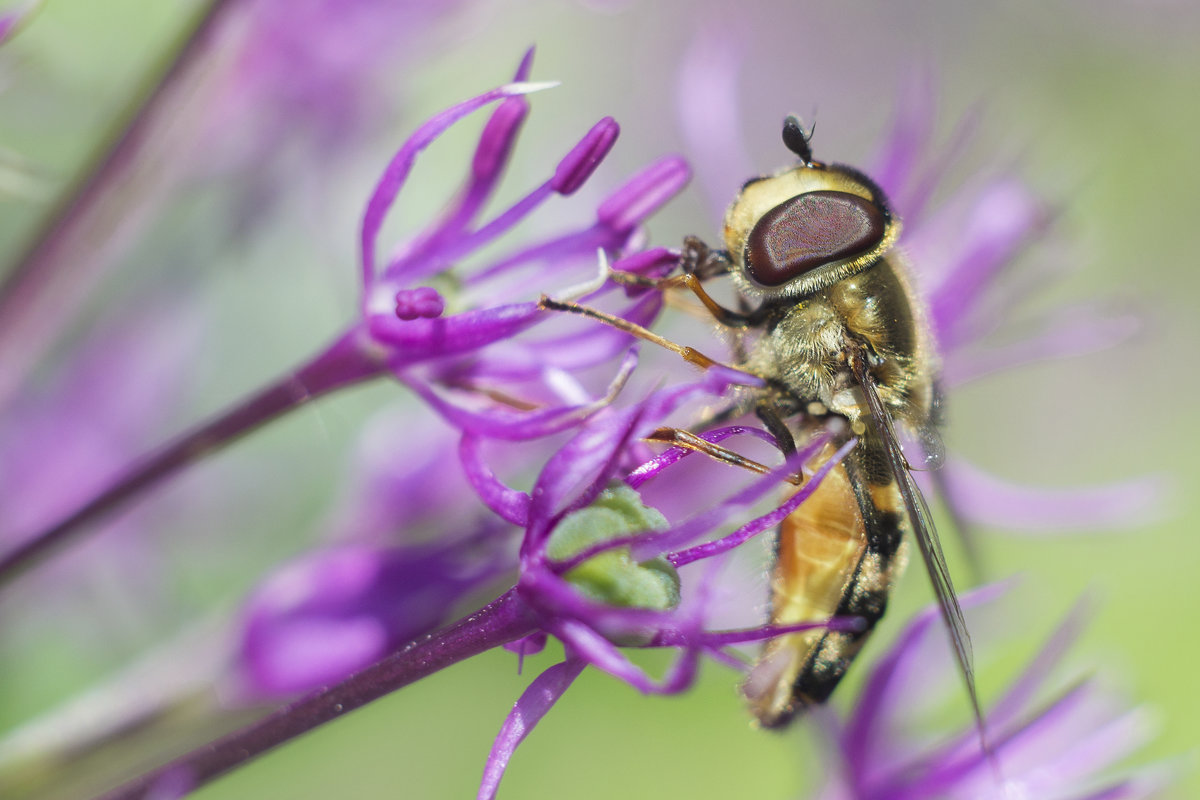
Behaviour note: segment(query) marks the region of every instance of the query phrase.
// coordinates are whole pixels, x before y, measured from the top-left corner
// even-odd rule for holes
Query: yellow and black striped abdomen
[[[765,727],[781,726],[810,704],[825,702],[845,673],[867,634],[884,613],[892,583],[902,565],[901,546],[905,514],[896,484],[872,485],[860,473],[865,449],[862,444],[830,472],[807,500],[781,524],[778,534],[775,565],[771,578],[772,624],[782,625],[827,620],[835,616],[862,618],[865,627],[854,631],[814,631],[783,636],[769,641],[742,688],[754,713]],[[831,444],[822,455],[827,459],[834,450]]]

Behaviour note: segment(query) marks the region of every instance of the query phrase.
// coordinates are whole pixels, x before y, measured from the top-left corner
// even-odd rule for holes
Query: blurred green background
[[[564,86],[539,96],[508,180],[509,195],[535,183],[564,146],[604,114],[622,122],[622,140],[597,179],[610,185],[663,152],[687,152],[675,107],[685,55],[701,36],[743,42],[740,124],[757,169],[768,172],[784,160],[776,129],[784,112],[817,113],[819,156],[854,163],[872,155],[912,75],[931,76],[939,97],[938,141],[944,142],[960,115],[982,107],[978,136],[951,178],[964,181],[979,168],[1009,166],[1062,211],[1050,245],[1026,256],[1033,266],[1071,259],[1081,269],[1047,289],[1052,300],[1119,298],[1144,312],[1147,327],[1135,341],[1105,353],[1035,366],[971,385],[954,397],[948,445],[996,474],[1044,486],[1077,486],[1161,473],[1173,488],[1172,501],[1142,527],[1121,533],[1031,537],[986,531],[982,548],[992,574],[1026,576],[993,622],[1001,646],[978,645],[985,695],[1001,687],[1033,645],[1085,593],[1095,616],[1070,662],[1154,713],[1161,730],[1137,762],[1177,760],[1179,798],[1200,794],[1191,759],[1200,734],[1200,696],[1194,681],[1200,547],[1191,527],[1199,512],[1195,353],[1199,338],[1194,208],[1200,177],[1200,7],[1183,1],[969,4],[953,2],[767,3],[743,12],[731,4],[594,2],[468,3],[435,15],[405,58],[375,80],[375,116],[359,147],[320,167],[290,159],[273,209],[217,242],[211,234],[232,214],[225,191],[243,177],[217,172],[169,208],[121,262],[72,330],[80,330],[147,284],[180,287],[206,308],[207,334],[190,372],[187,396],[162,424],[166,432],[209,413],[306,356],[354,312],[356,220],[375,176],[394,147],[429,113],[506,79],[526,46],[538,45],[534,78],[562,80]],[[0,722],[12,726],[114,670],[175,627],[235,602],[264,566],[303,549],[332,499],[362,421],[403,391],[383,384],[347,393],[296,415],[198,470],[219,486],[255,475],[254,491],[227,498],[170,534],[166,600],[143,620],[129,607],[114,621],[86,590],[62,602],[58,617],[29,626],[13,605],[3,609],[7,636],[0,646]],[[501,789],[505,797],[799,797],[819,757],[802,725],[782,736],[751,728],[728,671],[709,664],[696,690],[677,698],[648,698],[590,669],[519,750]],[[0,54],[0,144],[35,165],[38,191],[4,199],[0,244],[13,255],[172,51],[200,6],[183,2],[52,0]],[[511,703],[553,653],[534,657],[519,677],[512,655],[491,652],[319,730],[200,792],[199,798],[472,797],[490,744]],[[718,224],[696,186],[650,224],[655,242],[671,245],[687,232],[714,238]],[[927,602],[927,584],[913,568],[867,656],[877,653],[911,611]],[[449,137],[422,162],[422,181],[464,161],[470,133]],[[401,200],[401,218],[419,214],[426,196],[414,191]]]

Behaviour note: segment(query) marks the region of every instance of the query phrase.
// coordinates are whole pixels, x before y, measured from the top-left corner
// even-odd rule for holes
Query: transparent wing
[[[926,503],[910,473],[894,429],[891,417],[884,406],[866,363],[865,354],[851,359],[854,375],[862,390],[872,417],[882,440],[890,468],[896,481],[913,528],[918,547],[933,585],[934,591],[965,683],[984,749],[990,756],[991,751],[987,741],[983,716],[974,678],[972,645],[964,617],[956,595],[943,552]]]

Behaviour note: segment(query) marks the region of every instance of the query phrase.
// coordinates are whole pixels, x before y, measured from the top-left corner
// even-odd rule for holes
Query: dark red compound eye
[[[763,286],[779,286],[825,264],[863,254],[878,245],[885,235],[887,223],[884,213],[877,205],[857,195],[835,191],[815,191],[799,195],[775,207],[758,221],[748,236],[745,252],[747,271],[752,279]]]

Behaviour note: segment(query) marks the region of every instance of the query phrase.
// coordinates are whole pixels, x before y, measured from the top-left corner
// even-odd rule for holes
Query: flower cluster
[[[806,500],[858,442],[852,438],[830,455],[832,436],[819,436],[757,477],[731,469],[710,486],[690,485],[679,467],[697,448],[672,447],[656,454],[647,445],[663,427],[692,426],[703,408],[727,408],[737,387],[762,390],[764,379],[720,364],[634,391],[639,352],[629,333],[650,327],[664,308],[664,294],[610,279],[614,271],[661,279],[678,266],[679,251],[648,245],[643,223],[687,183],[691,169],[680,156],[663,157],[605,195],[586,223],[527,241],[515,229],[589,183],[619,137],[618,123],[606,116],[561,151],[534,188],[501,205],[498,190],[530,108],[528,96],[550,85],[531,82],[532,50],[509,83],[449,107],[419,126],[388,162],[366,203],[358,242],[361,292],[357,316],[319,353],[242,402],[120,470],[98,432],[84,425],[72,439],[87,470],[69,494],[52,492],[57,467],[21,438],[71,413],[39,400],[1,427],[3,497],[36,494],[49,500],[4,519],[0,588],[99,521],[210,453],[294,409],[346,386],[387,376],[420,404],[419,411],[367,429],[366,452],[320,547],[270,572],[250,595],[221,641],[231,654],[210,680],[232,688],[235,703],[271,706],[263,718],[115,789],[110,798],[177,796],[312,728],[480,652],[504,646],[523,660],[556,638],[566,655],[532,680],[503,723],[484,767],[478,797],[492,798],[517,747],[587,666],[599,669],[643,693],[677,694],[693,685],[702,657],[745,671],[739,646],[814,628],[857,629],[854,617],[727,629],[714,622],[731,551],[774,529]],[[919,644],[936,621],[936,609],[916,618],[872,671],[847,718],[822,714],[842,767],[820,794],[821,798],[1037,797],[1142,797],[1155,788],[1154,776],[1108,780],[1106,766],[1141,742],[1137,719],[1113,716],[1083,683],[1032,713],[1028,705],[1071,637],[1062,632],[986,716],[990,754],[972,729],[931,745],[905,733],[906,678],[927,662]],[[920,146],[930,138],[927,104],[907,104],[873,173],[907,223],[903,247],[917,262],[948,387],[1040,357],[1067,355],[1119,339],[1128,329],[1078,308],[1021,344],[990,350],[985,342],[1023,295],[1003,281],[1015,255],[1047,226],[1048,213],[1011,179],[994,180],[934,213],[927,206],[946,159],[922,170]],[[1025,513],[1016,526],[1042,530],[1122,524],[1155,503],[1159,487],[1147,481],[1059,495],[1006,484],[952,459],[935,490],[966,523],[989,523],[1013,505]],[[462,119],[492,109],[448,205],[397,245],[381,247],[386,222],[420,155]],[[626,328],[559,319],[538,300],[544,293],[611,307]],[[745,424],[725,424],[695,433],[710,445],[744,436],[776,447],[770,432]],[[117,400],[126,415],[144,423],[155,398],[135,373],[119,381],[139,402]],[[665,673],[652,677],[624,652],[647,647],[674,651]],[[685,511],[652,507],[642,489],[659,485],[689,492]],[[97,396],[83,371],[65,393]],[[780,486],[798,476],[804,480],[780,502]],[[0,17],[0,42],[18,17]],[[686,107],[705,114],[713,98]],[[261,64],[268,74],[277,67],[265,52]],[[703,82],[703,64],[689,78]]]

